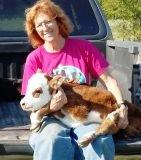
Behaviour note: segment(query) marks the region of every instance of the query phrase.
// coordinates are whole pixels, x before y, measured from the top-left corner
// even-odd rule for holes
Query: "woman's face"
[[[58,26],[56,21],[55,18],[51,19],[44,13],[39,13],[36,17],[34,21],[35,25],[35,28],[37,32],[42,39],[47,42],[51,42],[58,41],[58,39],[60,35]]]

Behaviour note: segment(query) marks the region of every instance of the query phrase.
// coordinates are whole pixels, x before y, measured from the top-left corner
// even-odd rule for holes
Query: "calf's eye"
[[[44,93],[43,92],[42,88],[40,87],[36,89],[32,94],[33,97],[35,98],[39,98],[40,94]]]

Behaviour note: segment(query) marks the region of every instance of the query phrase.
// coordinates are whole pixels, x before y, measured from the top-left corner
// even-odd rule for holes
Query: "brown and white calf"
[[[115,98],[112,93],[106,90],[95,87],[84,85],[68,83],[64,82],[63,78],[58,76],[53,78],[49,77],[43,73],[36,73],[29,79],[28,84],[27,91],[25,96],[20,103],[23,109],[29,109],[33,110],[31,117],[31,131],[37,131],[40,127],[41,122],[44,116],[49,114],[54,116],[64,123],[70,127],[76,127],[80,125],[92,122],[96,123],[100,123],[100,124],[96,131],[93,131],[89,134],[84,137],[80,142],[81,147],[87,145],[98,136],[106,134],[111,134],[116,133],[119,129],[118,125],[119,119],[119,113],[112,114],[109,118],[108,114],[114,111],[119,107],[117,103]],[[140,120],[141,122],[141,110],[137,107],[126,101],[125,100],[125,105],[127,105],[129,112],[128,116],[129,120],[129,124],[126,129],[128,135],[132,135],[136,133],[141,133]],[[62,87],[66,95],[68,100],[67,104],[62,107],[62,109],[56,112],[52,113],[49,107],[50,102],[53,95],[57,91],[60,86]]]

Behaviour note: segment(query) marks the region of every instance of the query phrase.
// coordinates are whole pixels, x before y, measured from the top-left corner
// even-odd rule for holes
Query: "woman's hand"
[[[117,110],[120,115],[119,124],[118,123],[119,128],[124,129],[126,128],[129,122],[128,121],[128,107],[126,107],[123,103],[122,105],[121,103],[120,108],[117,109]]]
[[[118,125],[120,129],[125,129],[127,126],[129,122],[128,121],[128,107],[126,107],[123,103],[122,105],[121,103],[120,108],[117,109],[109,114],[108,114],[107,118],[109,118],[113,119],[114,116],[117,112],[119,115],[119,120]]]
[[[50,110],[52,111],[56,111],[63,107],[67,102],[67,98],[62,88],[60,87],[58,90],[58,91],[52,98],[50,105]]]

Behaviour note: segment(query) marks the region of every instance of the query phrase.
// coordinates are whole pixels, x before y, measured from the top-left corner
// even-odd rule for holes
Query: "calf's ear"
[[[48,81],[52,80],[53,78],[46,74],[44,76],[47,80]]]
[[[65,80],[62,76],[56,76],[52,78],[49,82],[50,87],[56,90],[57,89],[60,87]]]

